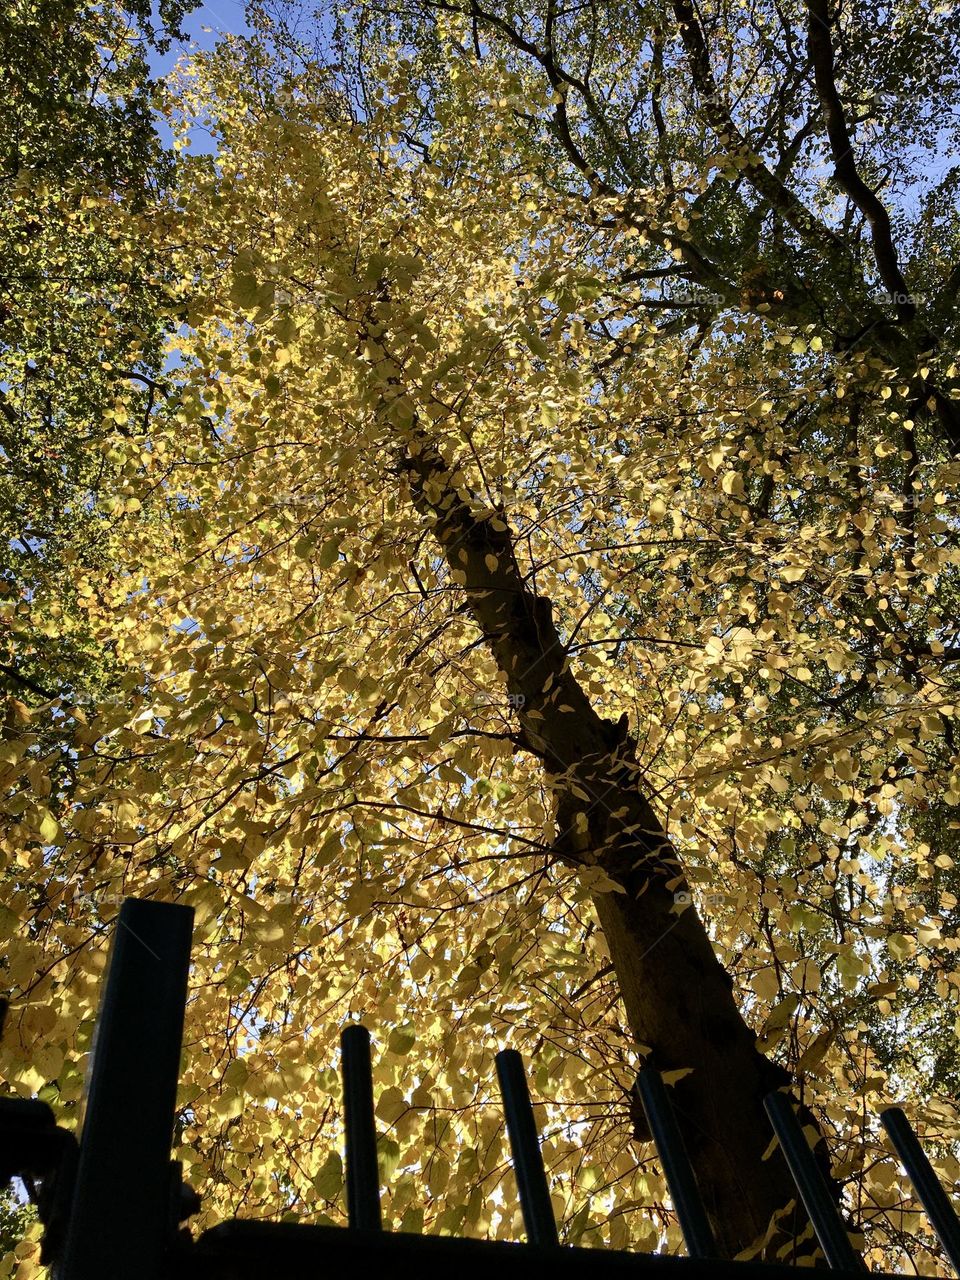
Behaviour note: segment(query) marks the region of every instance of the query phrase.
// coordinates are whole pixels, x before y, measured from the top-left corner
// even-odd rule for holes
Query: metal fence
[[[56,1124],[51,1108],[39,1101],[0,1097],[0,1182],[19,1175],[35,1200],[44,1229],[42,1257],[58,1280],[246,1280],[271,1272],[289,1278],[354,1273],[433,1280],[463,1271],[521,1280],[543,1273],[553,1280],[594,1275],[652,1280],[752,1280],[796,1280],[794,1267],[720,1260],[663,1081],[652,1067],[642,1070],[636,1083],[685,1241],[687,1257],[561,1246],[521,1056],[510,1049],[497,1054],[496,1064],[527,1243],[513,1243],[389,1232],[382,1229],[369,1033],[360,1025],[349,1026],[341,1034],[348,1227],[234,1219],[194,1237],[183,1224],[200,1206],[171,1153],[192,931],[191,908],[128,898],[121,907],[97,1023],[79,1140]],[[767,1113],[830,1268],[850,1276],[864,1270],[787,1095],[775,1092],[766,1099]],[[880,1118],[948,1257],[960,1275],[960,1221],[901,1110],[891,1107]]]

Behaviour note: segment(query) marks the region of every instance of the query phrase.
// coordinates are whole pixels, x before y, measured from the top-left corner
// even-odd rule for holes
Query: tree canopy
[[[7,1],[0,10],[0,178],[3,193],[0,224],[0,576],[9,612],[0,646],[0,682],[16,696],[51,696],[93,689],[107,674],[76,598],[78,567],[100,565],[107,521],[98,506],[99,487],[116,462],[115,441],[152,406],[164,317],[160,247],[143,236],[137,218],[169,177],[170,163],[159,146],[152,116],[148,59],[151,51],[167,47],[189,3],[163,0],[153,16],[150,4],[92,4],[74,0]],[[131,379],[141,390],[135,398],[128,394]]]
[[[956,169],[941,169],[956,132],[956,23],[948,6],[894,5],[882,30],[845,5],[570,6],[429,5],[257,14],[258,31],[182,63],[160,104],[177,131],[175,170],[132,198],[102,198],[111,231],[50,213],[50,240],[72,263],[106,250],[150,276],[149,323],[101,302],[126,337],[123,370],[88,325],[64,328],[57,414],[34,422],[74,443],[50,511],[84,548],[92,510],[102,524],[93,558],[66,548],[48,593],[111,666],[101,683],[64,679],[58,626],[28,640],[2,743],[5,981],[14,994],[1,1061],[10,1083],[75,1118],[111,921],[122,894],[190,902],[198,920],[175,1154],[204,1198],[203,1223],[234,1213],[341,1219],[336,1037],[342,1021],[362,1017],[374,1033],[386,1218],[402,1229],[519,1235],[491,1057],[505,1043],[527,1055],[564,1240],[644,1249],[681,1247],[658,1165],[629,1099],[636,1068],[649,1054],[666,1073],[724,1251],[795,1255],[805,1224],[787,1213],[782,1170],[757,1117],[763,1091],[789,1084],[829,1148],[839,1195],[873,1265],[940,1270],[937,1247],[877,1129],[878,1107],[905,1098],[947,1184],[958,1184],[957,661]],[[165,327],[168,355],[141,368],[142,332]],[[11,573],[14,618],[34,607],[37,586]],[[212,152],[191,157],[187,140],[198,123],[214,138]]]

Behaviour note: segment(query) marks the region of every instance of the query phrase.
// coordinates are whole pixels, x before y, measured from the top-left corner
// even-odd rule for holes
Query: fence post
[[[783,1093],[773,1092],[764,1099],[764,1104],[784,1156],[828,1263],[832,1269],[858,1271],[863,1269],[862,1261],[850,1243],[846,1228],[821,1172],[789,1098]]]
[[[681,1228],[688,1254],[692,1258],[714,1258],[718,1256],[715,1240],[693,1173],[671,1103],[659,1071],[652,1067],[645,1067],[638,1074],[636,1085],[663,1169],[664,1175]]]
[[[193,909],[186,906],[127,898],[119,912],[106,981],[99,1010],[85,1098],[78,1163],[64,1247],[54,1273],[59,1280],[159,1280],[177,1217],[171,1149],[189,967]]]
[[[503,1102],[522,1213],[529,1243],[546,1246],[558,1245],[558,1236],[527,1083],[521,1056],[517,1051],[508,1049],[498,1052],[495,1061]]]
[[[345,1028],[341,1034],[341,1047],[345,1124],[346,1184],[349,1226],[353,1228],[380,1231],[382,1227],[372,1081],[372,1070],[369,1032],[361,1025],[355,1024]]]
[[[960,1222],[941,1183],[935,1173],[904,1113],[899,1107],[889,1107],[882,1112],[880,1118],[890,1138],[895,1150],[913,1185],[928,1217],[954,1269],[960,1276]]]

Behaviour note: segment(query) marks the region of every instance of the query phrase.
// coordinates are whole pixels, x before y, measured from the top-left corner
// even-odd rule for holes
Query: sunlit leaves
[[[205,1223],[234,1212],[342,1219],[337,1028],[361,1016],[373,1030],[386,1217],[411,1229],[518,1234],[491,1057],[506,1042],[528,1054],[556,1201],[568,1240],[679,1247],[650,1149],[632,1139],[625,1101],[637,1063],[588,893],[555,855],[555,785],[517,739],[519,705],[464,607],[465,561],[446,563],[401,471],[427,422],[458,490],[511,544],[520,572],[552,605],[571,669],[599,712],[635,737],[637,768],[664,812],[720,955],[767,1050],[795,1070],[853,1176],[878,1166],[879,1138],[858,1119],[902,1088],[942,1108],[924,1116],[949,1141],[959,1118],[937,1095],[956,1079],[957,916],[955,806],[960,787],[951,733],[956,703],[956,468],[923,431],[914,473],[882,366],[825,349],[820,335],[776,317],[728,311],[714,330],[654,325],[620,279],[639,238],[557,196],[534,144],[515,173],[500,148],[510,110],[472,97],[497,67],[450,65],[429,163],[403,146],[389,93],[357,123],[331,74],[312,64],[294,71],[264,45],[233,46],[201,60],[178,81],[183,116],[213,118],[219,153],[184,166],[174,201],[144,223],[174,269],[186,323],[171,341],[170,395],[150,425],[149,444],[111,495],[124,517],[110,575],[88,574],[77,586],[97,635],[121,665],[117,694],[67,726],[77,769],[61,789],[28,708],[10,704],[0,763],[9,827],[8,979],[17,994],[4,1069],[21,1091],[45,1090],[67,1119],[74,1114],[116,898],[130,892],[190,902],[198,920],[177,1151],[205,1199]],[[886,1214],[895,1181],[880,1173],[862,1184]],[[402,81],[406,61],[384,46],[384,86]],[[884,1249],[900,1232],[880,1213],[871,1229]],[[481,561],[494,580],[511,566],[491,550]]]

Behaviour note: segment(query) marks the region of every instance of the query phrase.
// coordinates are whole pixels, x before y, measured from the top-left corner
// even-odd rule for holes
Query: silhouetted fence
[[[44,1226],[42,1260],[52,1264],[56,1280],[246,1280],[268,1274],[291,1280],[352,1273],[433,1280],[463,1271],[512,1280],[631,1276],[641,1280],[752,1280],[796,1280],[794,1267],[717,1260],[714,1238],[662,1079],[652,1067],[640,1071],[637,1086],[687,1248],[687,1258],[560,1245],[522,1060],[512,1049],[498,1053],[496,1063],[527,1244],[386,1232],[382,1228],[369,1034],[359,1024],[347,1027],[341,1036],[345,1137],[346,1228],[234,1219],[194,1237],[181,1224],[200,1208],[171,1151],[194,913],[187,907],[128,898],[120,910],[97,1023],[79,1144],[42,1101],[0,1098],[0,1181],[22,1177]],[[765,1100],[768,1115],[830,1268],[851,1276],[863,1268],[788,1097],[776,1092]],[[960,1275],[960,1222],[901,1110],[891,1107],[880,1117],[952,1264]]]

